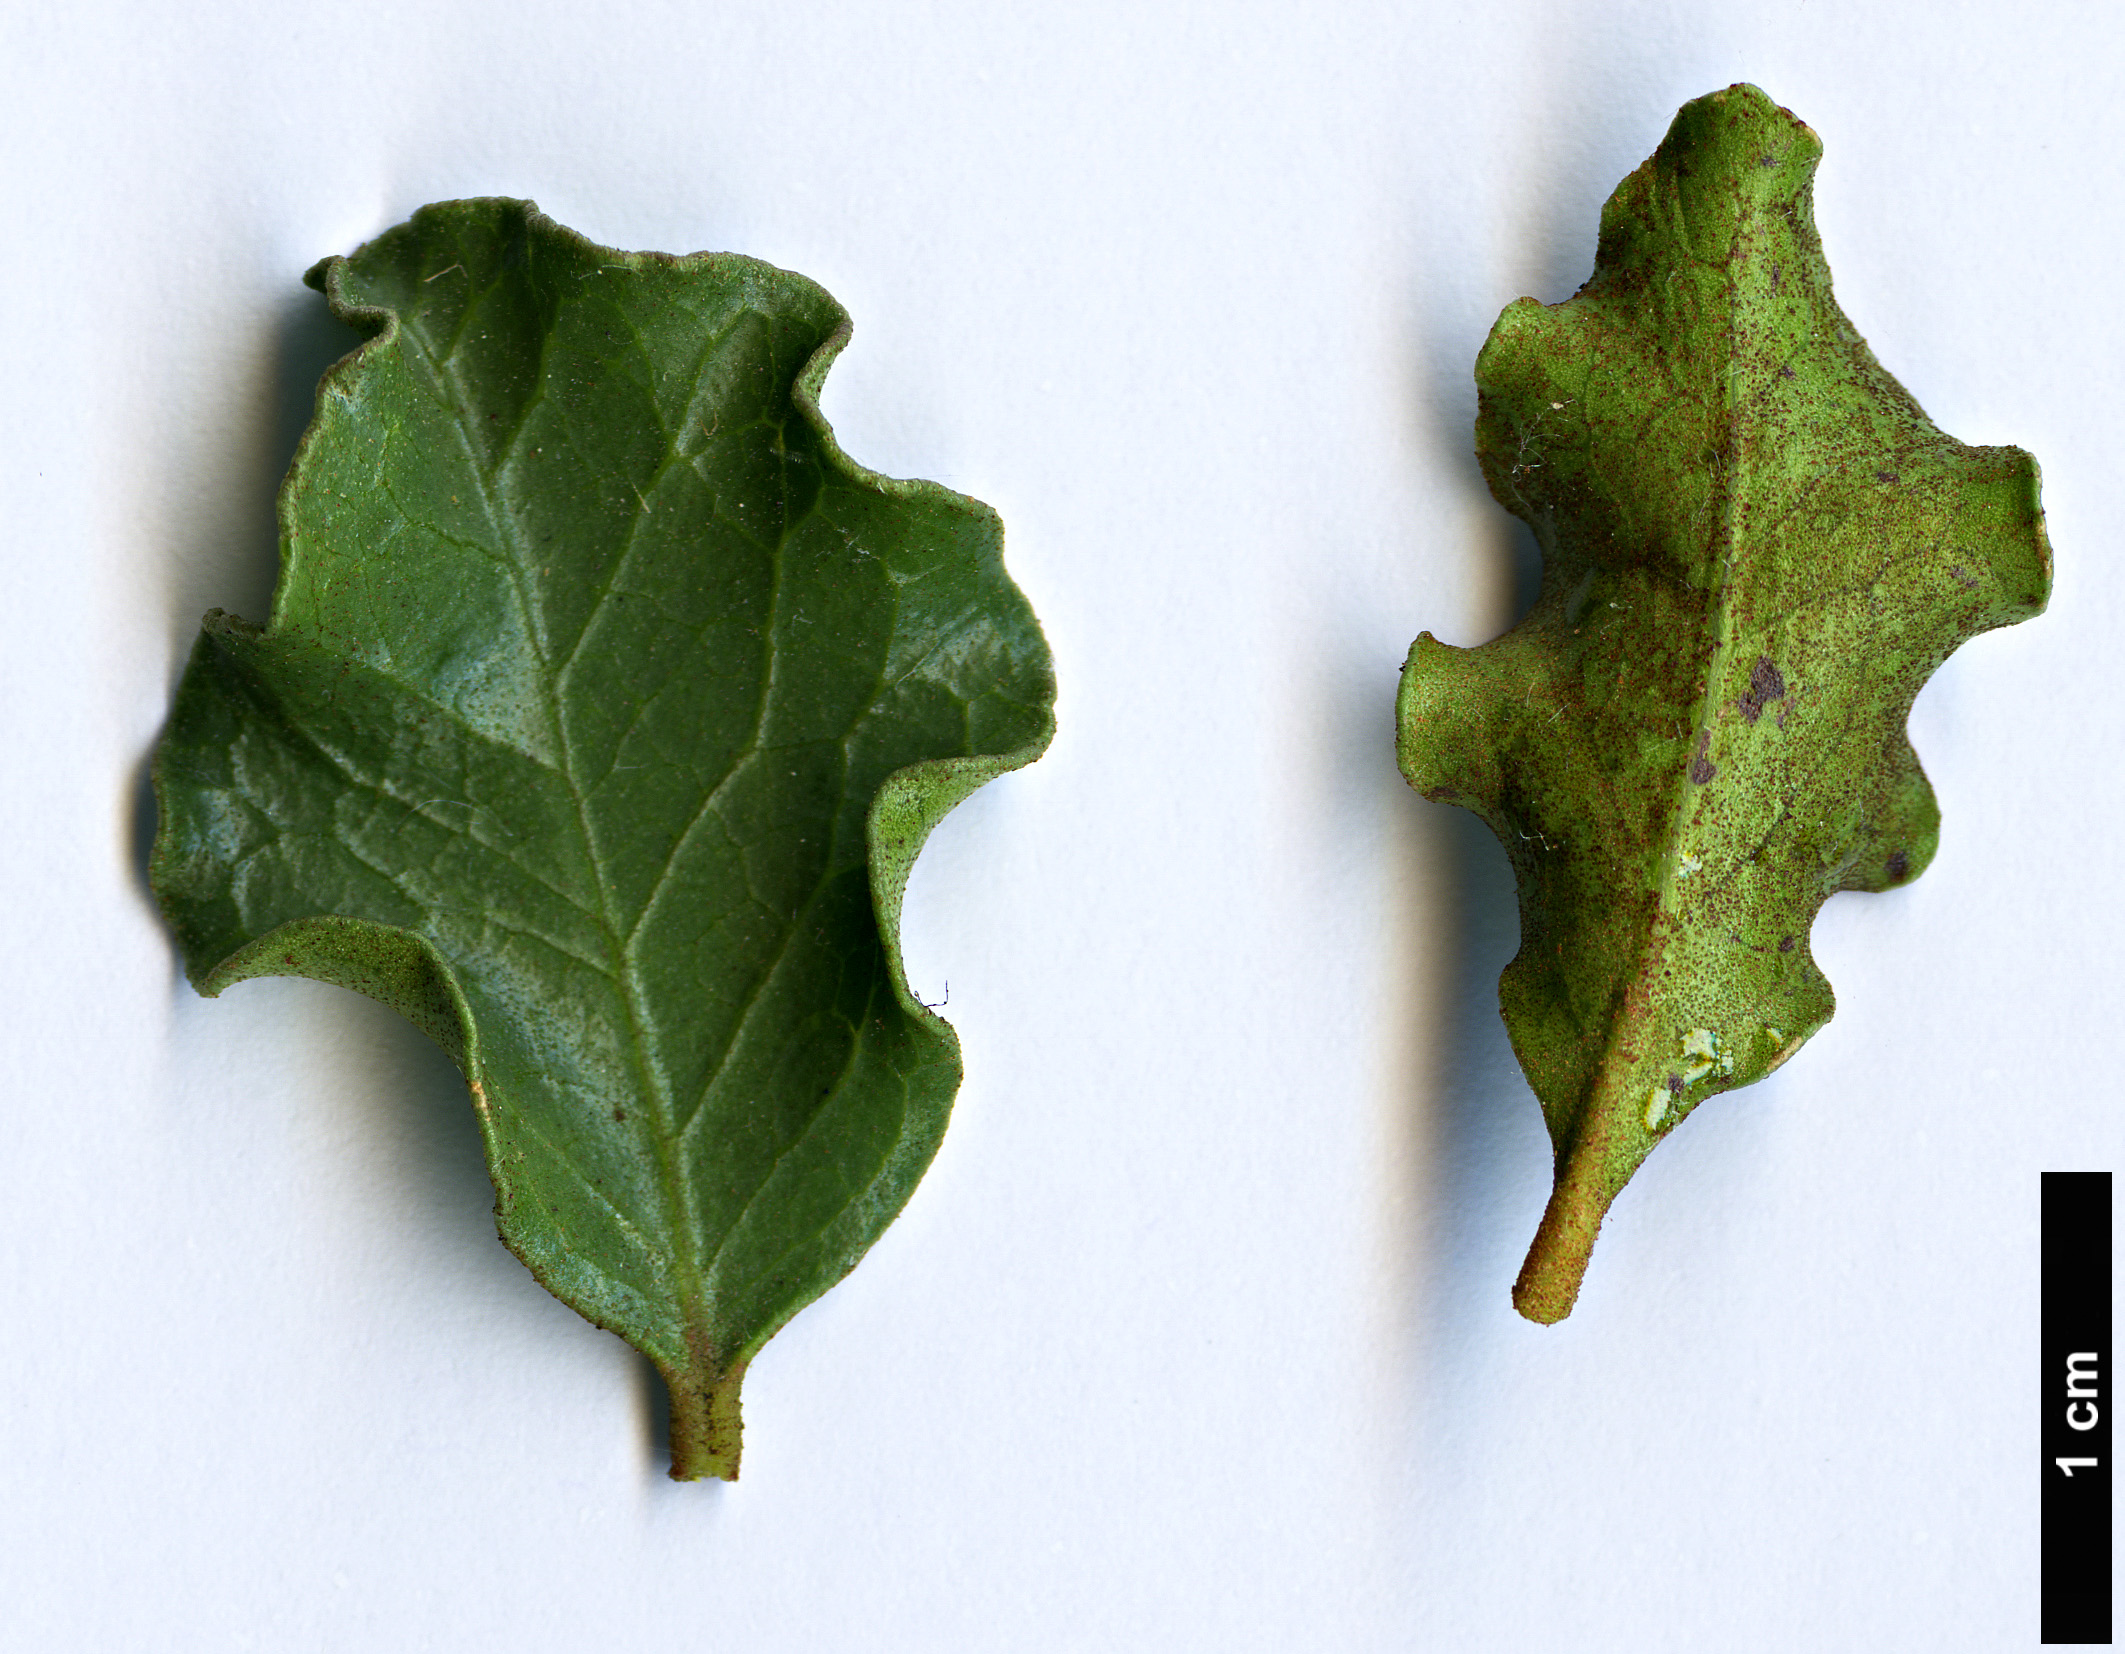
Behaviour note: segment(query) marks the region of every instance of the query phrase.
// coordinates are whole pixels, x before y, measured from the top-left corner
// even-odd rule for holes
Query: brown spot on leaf
[[[1900,480],[1898,474],[1890,471],[1877,471],[1876,476],[1877,481],[1884,484],[1897,484]]]
[[[1778,951],[1783,954],[1791,952],[1795,945],[1795,938],[1791,935],[1783,936],[1778,945]]]
[[[1901,882],[1907,877],[1909,869],[1909,859],[1906,851],[1899,849],[1891,854],[1887,860],[1887,873],[1891,882]]]
[[[1693,784],[1702,786],[1712,781],[1717,776],[1717,768],[1709,759],[1707,755],[1711,733],[1709,728],[1701,734],[1697,750],[1688,772],[1689,779]]]
[[[1671,1073],[1666,1077],[1666,1085],[1671,1095],[1679,1096],[1684,1088],[1684,1082],[1679,1075]]]
[[[1784,698],[1787,689],[1782,674],[1769,657],[1760,657],[1752,671],[1748,688],[1737,704],[1746,721],[1753,725],[1757,722],[1766,706]]]
[[[1960,564],[1950,566],[1949,574],[1957,583],[1966,589],[1975,589],[1980,583],[1979,579],[1970,573]]]

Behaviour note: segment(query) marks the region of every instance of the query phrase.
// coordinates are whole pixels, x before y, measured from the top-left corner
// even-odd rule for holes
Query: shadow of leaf
[[[448,1056],[402,1017],[352,993],[305,982],[298,1013],[330,1021],[333,1046],[360,1053],[363,1081],[318,1106],[366,1108],[358,1128],[393,1168],[393,1203],[429,1216],[430,1239],[448,1250],[443,1268],[519,1280],[525,1303],[546,1307],[552,1302],[500,1244],[492,1223],[493,1189],[462,1077]],[[268,614],[279,561],[276,503],[282,479],[309,422],[321,374],[362,340],[332,316],[323,299],[290,281],[292,292],[273,324],[272,349],[257,360],[251,396],[238,399],[256,412],[245,427],[201,448],[221,474],[199,479],[199,486],[231,504],[215,518],[244,524],[238,547],[212,524],[172,520],[162,526],[171,557],[172,690],[197,632],[198,613],[187,599],[207,574],[226,587],[212,591],[210,603],[262,622]],[[141,899],[153,907],[148,870],[157,822],[151,746],[129,768],[130,862]],[[189,996],[173,946],[171,952],[172,992]]]

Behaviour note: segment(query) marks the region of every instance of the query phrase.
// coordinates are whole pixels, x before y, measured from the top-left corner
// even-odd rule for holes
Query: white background
[[[576,5],[524,0],[181,6],[13,6],[0,29],[0,500],[8,629],[0,687],[0,1643],[25,1649],[986,1651],[2003,1650],[2036,1644],[2038,1173],[2119,1164],[2121,676],[2118,522],[2125,182],[2120,36],[2097,5],[1270,4]],[[390,1013],[321,985],[266,980],[204,1002],[185,986],[143,883],[145,762],[202,610],[263,616],[274,573],[271,502],[321,368],[349,342],[298,277],[437,198],[519,194],[608,245],[743,251],[807,273],[857,318],[824,404],[854,457],[991,501],[1059,662],[1061,732],[1048,758],[964,806],[925,854],[907,908],[913,979],[960,1028],[969,1071],[950,1138],[913,1204],[853,1277],[780,1334],[748,1375],[745,1476],[735,1487],[669,1483],[645,1364],[546,1296],[496,1241],[471,1114],[450,1064]],[[1909,890],[1830,903],[1814,933],[1839,1016],[1785,1071],[1696,1114],[1617,1203],[1575,1316],[1550,1330],[1517,1319],[1507,1293],[1547,1192],[1547,1142],[1494,1010],[1517,930],[1505,861],[1473,818],[1417,800],[1393,768],[1391,695],[1416,631],[1474,644],[1509,624],[1531,554],[1470,457],[1473,357],[1505,302],[1566,297],[1590,270],[1598,206],[1689,97],[1756,80],[1823,136],[1818,215],[1845,309],[1944,430],[2037,453],[2059,566],[2051,614],[1966,647],[1921,698],[1912,726],[1946,813],[1938,862]]]

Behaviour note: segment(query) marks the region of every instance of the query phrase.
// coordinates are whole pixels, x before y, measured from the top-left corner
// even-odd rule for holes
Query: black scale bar
[[[2042,1362],[2041,1639],[2044,1644],[2109,1644],[2111,1640],[2111,1174],[2107,1172],[2042,1173]]]

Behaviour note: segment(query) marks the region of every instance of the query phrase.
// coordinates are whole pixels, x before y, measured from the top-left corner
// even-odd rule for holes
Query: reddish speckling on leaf
[[[2051,578],[2034,461],[2018,448],[1964,446],[1936,429],[1837,308],[1811,213],[1817,137],[1755,87],[1737,86],[1685,105],[1656,154],[1621,184],[1603,210],[1594,275],[1567,303],[1509,305],[1479,357],[1477,447],[1493,495],[1533,529],[1545,559],[1541,597],[1514,630],[1474,650],[1419,637],[1407,660],[1398,707],[1400,764],[1414,788],[1473,809],[1495,829],[1519,880],[1522,948],[1501,979],[1501,1009],[1555,1146],[1555,1187],[1513,1296],[1528,1317],[1551,1322],[1570,1312],[1607,1207],[1654,1145],[1706,1098],[1765,1076],[1829,1019],[1834,999],[1804,943],[1817,908],[1834,891],[1887,889],[1922,873],[1937,844],[1937,806],[1904,730],[1913,696],[1962,640],[2041,611]]]

